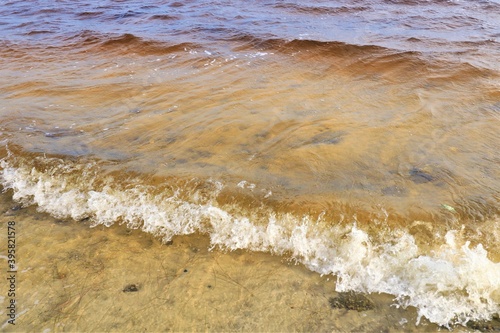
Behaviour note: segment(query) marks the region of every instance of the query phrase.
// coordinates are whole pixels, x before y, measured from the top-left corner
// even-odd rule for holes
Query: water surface
[[[0,11],[0,129],[3,189],[12,189],[14,199],[60,218],[90,221],[93,226],[120,223],[155,234],[167,242],[177,235],[203,233],[210,237],[210,247],[268,252],[297,260],[313,271],[336,278],[336,290],[392,294],[397,305],[415,307],[420,317],[440,325],[464,324],[471,320],[488,320],[500,310],[500,257],[498,220],[500,191],[499,153],[500,69],[500,4],[496,1],[316,1],[203,1],[167,2],[63,1],[7,2]]]

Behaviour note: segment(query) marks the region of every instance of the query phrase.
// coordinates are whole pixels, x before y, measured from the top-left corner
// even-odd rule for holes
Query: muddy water
[[[330,279],[336,292],[391,295],[397,307],[410,309],[411,325],[427,322],[453,327],[498,316],[500,298],[499,197],[499,67],[500,6],[495,1],[467,2],[385,1],[278,3],[198,2],[144,3],[85,2],[57,3],[38,1],[30,5],[11,2],[2,7],[0,42],[0,98],[1,183],[12,198],[11,206],[31,207],[73,226],[97,227],[83,232],[94,237],[126,228],[142,230],[130,243],[153,236],[164,243],[199,242],[200,251],[219,251],[224,260],[239,260],[239,255],[264,257],[277,262],[293,260],[312,272],[311,279]],[[170,248],[155,242],[150,257],[167,256]],[[38,223],[33,212],[33,235],[47,228],[47,215]],[[68,248],[81,252],[86,245],[68,242]],[[65,237],[61,227],[51,237]],[[112,265],[125,270],[126,263],[118,261]],[[249,282],[258,277],[247,271]],[[120,241],[126,252],[129,241]],[[102,254],[114,251],[104,246]]]

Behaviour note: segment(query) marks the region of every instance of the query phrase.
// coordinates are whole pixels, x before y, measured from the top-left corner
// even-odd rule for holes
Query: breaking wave
[[[38,209],[60,218],[71,218],[77,220],[91,220],[93,226],[102,225],[109,226],[118,223],[156,235],[166,241],[177,235],[204,233],[210,237],[211,246],[227,250],[243,249],[253,251],[263,251],[282,256],[303,264],[309,269],[318,273],[337,276],[336,291],[354,291],[366,293],[387,293],[395,296],[395,305],[399,307],[415,307],[418,312],[417,325],[423,317],[436,324],[447,326],[457,324],[464,325],[471,320],[488,320],[500,311],[500,264],[488,259],[488,253],[481,244],[473,245],[462,236],[460,230],[451,230],[437,239],[431,252],[420,248],[412,235],[403,230],[383,230],[384,235],[377,240],[356,223],[355,217],[337,221],[325,221],[323,217],[299,216],[289,213],[277,213],[262,207],[244,208],[236,203],[231,205],[218,203],[217,198],[226,185],[215,180],[206,180],[202,187],[199,182],[173,182],[155,186],[144,184],[138,176],[117,176],[107,172],[101,162],[85,160],[68,161],[57,157],[37,156],[29,161],[10,154],[1,161],[0,181],[4,191],[12,190],[13,199],[25,205],[37,205]],[[252,184],[243,181],[237,185],[242,188],[252,188]]]

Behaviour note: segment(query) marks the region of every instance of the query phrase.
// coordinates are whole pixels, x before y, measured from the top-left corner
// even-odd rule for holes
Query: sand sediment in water
[[[424,321],[415,327],[416,311],[410,308],[405,310],[392,306],[392,296],[372,294],[356,296],[336,293],[334,276],[321,276],[283,258],[268,254],[242,251],[223,252],[216,249],[210,250],[208,237],[201,235],[180,236],[165,245],[149,234],[119,226],[90,228],[85,221],[60,220],[36,211],[33,207],[19,208],[4,193],[1,203],[1,226],[5,229],[7,221],[16,221],[18,271],[17,276],[17,316],[14,327],[6,322],[6,298],[2,298],[2,315],[1,330],[8,332],[29,331],[52,332],[129,331],[251,331],[380,332],[433,332],[444,329]],[[463,332],[472,330],[459,327],[453,331]],[[5,244],[1,250],[4,258]]]

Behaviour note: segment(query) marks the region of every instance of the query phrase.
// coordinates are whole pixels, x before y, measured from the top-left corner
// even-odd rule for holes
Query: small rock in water
[[[341,142],[343,138],[344,133],[343,132],[335,131],[327,131],[329,132],[324,132],[316,135],[307,143],[310,144],[315,144],[313,145],[322,144],[337,144]]]
[[[68,128],[55,128],[51,131],[44,132],[44,136],[50,138],[56,138],[72,136],[76,136],[84,133],[82,132],[84,131],[79,131]]]
[[[124,287],[123,292],[137,292],[139,290],[137,285],[135,284],[130,284]]]
[[[447,210],[448,211],[453,212],[451,213],[456,213],[456,212],[455,208],[449,205],[445,204],[441,204],[441,206],[442,208]]]
[[[15,216],[22,208],[22,206],[20,205],[16,205],[5,211],[4,214],[7,216]]]
[[[16,205],[10,208],[12,211],[18,211],[22,209],[22,206],[20,205]]]
[[[412,168],[409,172],[410,178],[414,183],[419,184],[430,182],[434,180],[434,177],[428,173],[420,169],[416,168]]]
[[[481,332],[491,332],[498,331],[500,328],[493,325],[493,323],[489,322],[474,321],[470,321],[466,323],[467,327],[468,327]]]
[[[406,189],[399,186],[389,186],[382,189],[382,194],[388,196],[396,196],[401,197],[406,195],[407,194],[407,190]]]
[[[332,308],[344,309],[351,310],[363,311],[370,310],[374,308],[374,303],[369,299],[365,296],[359,293],[357,293],[350,291],[352,292],[345,292],[339,293],[338,297],[332,297],[329,299],[329,303]]]

